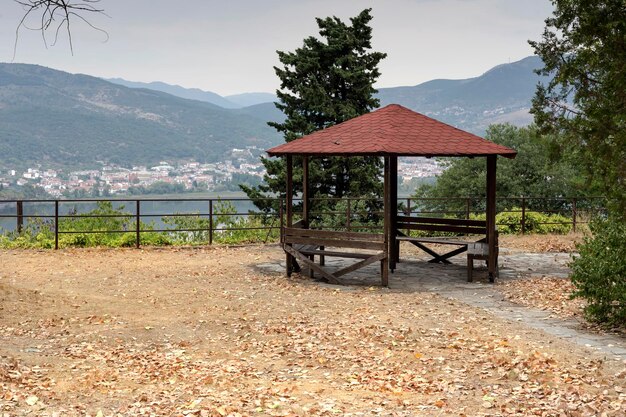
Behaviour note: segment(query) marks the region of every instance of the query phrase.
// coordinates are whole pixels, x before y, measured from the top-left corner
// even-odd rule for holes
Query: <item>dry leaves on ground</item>
[[[571,295],[575,289],[572,283],[568,278],[550,277],[542,277],[538,278],[530,278],[511,281],[500,282],[496,288],[502,291],[507,299],[518,304],[549,311],[562,318],[581,317],[586,303],[583,299],[577,298],[572,299]]]
[[[303,277],[287,280],[281,275],[260,274],[251,268],[257,263],[279,261],[284,256],[275,246],[237,249],[189,250],[77,250],[53,252],[12,251],[0,253],[0,340],[0,415],[73,416],[133,416],[137,415],[200,416],[441,416],[557,416],[623,416],[626,412],[625,363],[604,360],[581,348],[514,323],[497,319],[484,311],[428,293],[401,293],[378,288],[342,288],[318,285]]]
[[[508,249],[517,250],[529,253],[550,252],[571,253],[576,251],[576,244],[582,241],[584,235],[581,233],[570,233],[566,235],[540,235],[536,234],[526,235],[499,235],[499,246]]]

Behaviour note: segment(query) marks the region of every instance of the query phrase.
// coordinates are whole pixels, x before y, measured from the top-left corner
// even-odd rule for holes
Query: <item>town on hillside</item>
[[[30,185],[42,189],[53,198],[72,197],[153,194],[180,193],[198,191],[237,191],[240,183],[255,185],[260,183],[266,171],[258,156],[263,152],[255,146],[248,146],[244,148],[233,148],[221,162],[203,163],[196,161],[161,161],[153,166],[137,165],[130,168],[103,162],[99,168],[75,170],[52,169],[41,164],[20,170],[12,168],[0,172],[0,187],[6,189]],[[404,184],[416,179],[435,177],[444,170],[436,159],[414,158],[401,158],[398,167],[398,176]]]

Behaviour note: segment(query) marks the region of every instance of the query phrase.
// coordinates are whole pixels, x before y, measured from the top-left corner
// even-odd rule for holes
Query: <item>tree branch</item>
[[[23,28],[40,32],[46,48],[48,47],[48,42],[46,38],[46,33],[49,29],[54,31],[54,40],[51,45],[53,46],[57,43],[60,31],[64,28],[67,32],[69,40],[70,50],[73,56],[73,45],[71,29],[71,22],[76,19],[81,20],[93,29],[102,33],[106,36],[105,43],[109,37],[106,31],[92,24],[85,16],[88,14],[101,14],[107,16],[103,9],[97,6],[100,0],[13,0],[24,8],[24,15],[20,20],[16,28],[16,35],[14,47],[13,61],[15,59],[20,30]],[[28,27],[27,22],[30,16],[40,14],[39,22],[37,27]],[[52,25],[59,21],[58,25]]]

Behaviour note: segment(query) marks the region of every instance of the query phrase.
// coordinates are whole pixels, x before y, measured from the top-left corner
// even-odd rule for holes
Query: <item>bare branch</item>
[[[71,22],[75,20],[81,20],[90,27],[102,33],[106,36],[105,43],[109,37],[107,32],[91,23],[85,16],[89,14],[101,14],[107,16],[103,9],[97,6],[101,0],[13,0],[24,8],[24,14],[17,26],[14,48],[13,61],[15,59],[19,37],[20,29],[34,30],[40,32],[46,49],[49,45],[46,36],[47,31],[50,30],[54,32],[54,39],[51,45],[53,46],[57,43],[60,31],[64,28],[67,32],[71,52],[73,56],[73,43],[71,29]],[[26,22],[34,15],[39,15],[40,19],[37,27],[29,27]]]

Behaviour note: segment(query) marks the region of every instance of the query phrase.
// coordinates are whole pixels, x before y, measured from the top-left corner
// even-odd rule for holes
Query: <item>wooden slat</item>
[[[339,277],[351,272],[355,271],[372,263],[383,260],[387,256],[383,253],[379,253],[364,260],[356,263],[334,272],[334,276]]]
[[[290,255],[302,262],[314,271],[318,273],[327,279],[330,283],[337,284],[341,284],[341,281],[339,280],[333,275],[324,270],[324,269],[317,265],[306,256],[300,253],[292,248],[288,246],[284,246],[284,250]]]
[[[311,229],[291,228],[284,228],[284,234],[291,236],[323,238],[346,240],[358,240],[367,241],[384,242],[384,235],[371,233],[351,232],[332,231]]]
[[[436,224],[447,225],[481,226],[486,228],[486,221],[482,220],[453,219],[439,218],[418,217],[402,216],[397,216],[397,222],[408,223]]]
[[[303,250],[298,250],[302,253],[306,255],[315,255],[335,257],[349,258],[362,259],[366,259],[373,255],[370,253],[366,254],[364,253],[342,252],[336,251],[318,250],[314,249],[314,250],[305,249]]]
[[[483,227],[459,226],[448,225],[414,224],[409,223],[403,224],[404,223],[399,223],[396,225],[398,229],[404,229],[417,230],[439,232],[444,232],[464,234],[468,234],[485,235],[487,230]]]
[[[458,240],[441,239],[431,238],[408,237],[402,236],[397,236],[395,240],[404,241],[413,241],[418,242],[435,244],[450,245],[466,245],[473,242],[462,241]]]
[[[384,242],[378,242],[354,240],[327,239],[307,236],[296,236],[284,235],[284,244],[291,244],[295,243],[306,244],[313,244],[318,246],[341,247],[360,249],[383,250],[384,246]]]
[[[318,246],[314,245],[308,245],[300,244],[298,245],[294,245],[293,247],[300,252],[304,253],[306,251],[311,251],[316,250]]]

